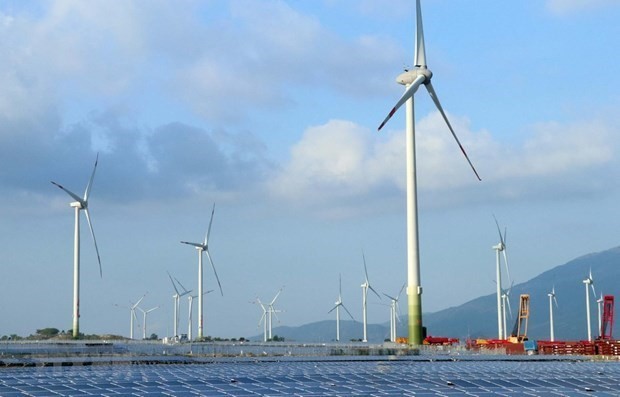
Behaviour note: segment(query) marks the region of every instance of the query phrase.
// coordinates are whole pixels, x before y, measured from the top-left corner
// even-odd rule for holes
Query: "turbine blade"
[[[426,78],[424,75],[419,75],[411,84],[405,91],[404,93],[382,122],[378,128],[378,131],[380,131],[402,105],[415,94],[419,86],[423,83]]]
[[[385,293],[382,294],[384,295],[390,299],[396,301],[397,299]]]
[[[132,308],[136,308],[139,304],[144,298],[146,295],[146,294],[142,296],[132,307]],[[141,310],[143,309],[139,308],[137,308]]]
[[[590,284],[592,291],[592,293],[595,299],[596,299],[596,294],[593,282],[592,284]]]
[[[400,297],[400,296],[405,288],[407,284],[406,281],[401,288],[397,296],[396,302],[397,301],[398,301]]]
[[[493,213],[493,217],[495,221],[497,227],[498,233],[500,239],[500,243],[501,243],[503,247],[504,243],[504,242],[500,227],[497,219],[495,215]]]
[[[207,232],[205,236],[204,245],[207,246],[209,237],[210,236],[211,228],[213,220],[214,214],[215,204],[214,202],[213,206],[210,220]]]
[[[557,299],[556,298],[554,294],[553,299],[555,303],[556,307],[558,307]]]
[[[341,274],[339,274],[339,297],[340,299],[342,289]]]
[[[330,313],[340,306],[342,305],[340,304],[336,304],[332,309],[327,312],[328,314]]]
[[[506,248],[504,248],[503,253],[505,266],[508,279],[509,282],[511,282],[511,280],[508,263],[507,261],[507,257]]]
[[[169,272],[167,272],[168,275],[175,291],[177,295],[178,296],[179,296],[179,292],[173,279]]]
[[[83,205],[84,201],[83,199],[78,196],[74,193],[67,189],[61,185],[53,181],[50,182],[64,191],[69,195],[75,200]]]
[[[193,246],[199,248],[203,248],[204,246],[204,245],[197,243],[188,242],[184,241],[181,241],[181,243]]]
[[[355,319],[343,303],[342,305],[341,305],[346,312],[351,318],[353,321],[357,321]]]
[[[365,273],[365,280],[367,284],[368,282],[368,278],[367,267],[365,259],[365,256],[363,252],[363,261]]]
[[[100,256],[94,232],[88,208],[87,207],[84,211],[86,216],[87,221],[91,235],[92,236],[96,251],[99,267],[100,273],[100,277],[102,277],[102,268],[100,258]]]
[[[283,289],[284,288],[281,288],[274,297],[269,305],[271,307],[275,302],[281,293]]]
[[[368,285],[368,288],[373,291],[378,298],[381,299],[381,297],[377,291],[370,285]]]
[[[423,30],[423,26],[421,9],[420,0],[416,0],[416,38],[415,42],[416,44],[414,64],[416,66],[426,68],[426,61],[425,46]]]
[[[511,309],[510,301],[507,297],[506,301],[509,311],[510,318],[513,318],[512,310]]]
[[[440,112],[444,120],[448,126],[453,136],[460,148],[467,161],[475,174],[479,182],[481,179],[463,147],[453,129],[440,103],[436,93],[430,81],[425,84],[425,85],[431,97],[437,108]]]
[[[223,292],[219,278],[215,267],[209,252],[208,249],[204,251],[206,252],[206,253],[212,268],[218,284],[221,294],[223,297]]]
[[[181,284],[179,280],[175,277],[174,279],[179,286],[183,289],[184,293],[188,292],[188,290]]]
[[[92,173],[89,181],[86,188],[84,195],[84,201],[87,202],[90,191],[95,174],[96,169],[98,162],[98,156],[99,154],[97,152],[96,159]]]

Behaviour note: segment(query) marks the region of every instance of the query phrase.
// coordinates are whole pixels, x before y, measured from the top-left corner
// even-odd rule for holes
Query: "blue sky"
[[[161,307],[149,315],[148,333],[172,334],[172,290],[166,270],[188,287],[196,289],[197,261],[195,250],[178,242],[202,240],[213,204],[217,204],[210,245],[225,295],[209,294],[205,300],[205,334],[232,338],[259,334],[260,309],[251,303],[257,296],[267,301],[282,287],[280,324],[292,326],[327,319],[338,294],[338,274],[343,274],[343,303],[361,319],[362,251],[367,259],[371,284],[379,291],[395,295],[405,279],[404,113],[399,111],[381,134],[375,130],[403,91],[394,78],[413,61],[414,1],[335,1],[115,1],[60,1],[4,1],[0,6],[0,263],[1,270],[0,334],[29,334],[42,327],[71,328],[73,217],[67,196],[49,183],[52,179],[79,193],[85,188],[97,152],[101,155],[89,205],[102,258],[103,279],[99,274],[92,243],[83,222],[82,259],[81,331],[129,335],[129,311],[114,305],[129,305],[148,291],[143,308]],[[425,311],[440,310],[495,291],[493,250],[498,238],[492,214],[508,229],[508,255],[513,279],[517,284],[579,255],[618,246],[619,82],[615,41],[620,35],[620,5],[616,1],[554,0],[498,1],[424,0],[423,9],[428,63],[434,74],[433,85],[457,133],[483,180],[478,183],[427,95],[421,90],[416,97],[423,305]],[[389,302],[370,298],[369,322],[388,322]],[[217,288],[210,269],[205,269],[205,288]],[[182,327],[186,327],[187,302],[183,302]]]

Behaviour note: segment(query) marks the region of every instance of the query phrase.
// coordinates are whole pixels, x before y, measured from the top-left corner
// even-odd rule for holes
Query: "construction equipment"
[[[530,298],[529,294],[520,294],[520,302],[518,316],[515,323],[513,330],[509,339],[513,343],[521,343],[527,339],[527,331],[529,315]]]
[[[603,340],[612,340],[612,333],[614,317],[614,295],[605,295],[603,302],[603,312],[601,322],[601,326],[600,335],[598,339]]]

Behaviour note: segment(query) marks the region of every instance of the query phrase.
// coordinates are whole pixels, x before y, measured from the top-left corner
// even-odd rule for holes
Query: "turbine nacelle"
[[[399,75],[396,79],[396,83],[407,86],[412,84],[418,77],[423,76],[424,78],[423,84],[428,84],[432,78],[433,74],[429,69],[420,67],[415,68],[410,70],[407,70]]]

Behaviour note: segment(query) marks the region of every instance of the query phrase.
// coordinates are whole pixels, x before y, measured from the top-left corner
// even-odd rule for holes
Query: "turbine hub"
[[[86,203],[78,202],[80,201],[70,202],[70,207],[76,207],[80,209],[85,209],[86,207]]]
[[[396,79],[397,83],[401,84],[406,86],[412,84],[417,77],[421,75],[425,77],[425,84],[431,80],[433,74],[430,70],[426,68],[416,67],[416,68],[404,72],[399,75]]]

